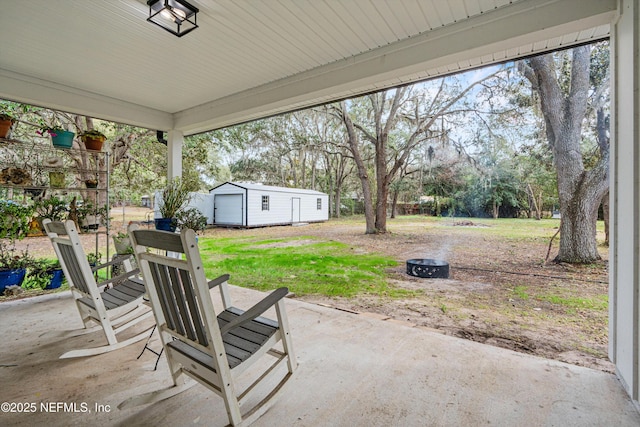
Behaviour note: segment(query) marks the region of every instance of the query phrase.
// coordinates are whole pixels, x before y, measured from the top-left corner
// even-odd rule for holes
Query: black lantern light
[[[195,7],[183,0],[148,0],[147,3],[149,7],[149,16],[147,20],[157,25],[176,36],[181,37],[198,27],[196,20],[196,14],[200,11]]]

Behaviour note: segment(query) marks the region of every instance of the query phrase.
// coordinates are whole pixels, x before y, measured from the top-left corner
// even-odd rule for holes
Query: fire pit
[[[423,278],[449,278],[449,264],[445,261],[433,259],[411,259],[406,261],[406,272],[410,275]]]

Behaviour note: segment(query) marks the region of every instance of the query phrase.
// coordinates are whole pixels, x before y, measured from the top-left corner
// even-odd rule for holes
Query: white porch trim
[[[640,334],[640,149],[639,141],[640,129],[640,7],[637,0],[620,0],[620,17],[612,26],[611,51],[613,91],[612,95],[611,156],[611,217],[612,229],[610,240],[609,338],[609,355],[626,390],[637,405],[639,400]]]

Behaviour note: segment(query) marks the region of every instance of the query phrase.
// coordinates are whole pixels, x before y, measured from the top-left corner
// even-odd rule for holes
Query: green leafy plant
[[[106,136],[101,132],[97,130],[93,129],[84,132],[79,135],[81,138],[90,137],[88,138],[99,139],[106,139]]]
[[[13,122],[14,121],[14,117],[10,114],[6,112],[2,112],[1,114],[0,112],[0,120]]]
[[[27,268],[33,266],[35,261],[33,257],[28,253],[28,249],[26,249],[19,251],[15,248],[15,245],[9,244],[3,241],[0,241],[0,270],[9,270]]]
[[[91,226],[95,226],[101,224],[110,219],[109,216],[109,208],[105,205],[97,207],[90,202],[86,202],[76,208],[76,211],[80,225],[84,228],[91,228]]]
[[[46,125],[42,125],[36,133],[42,136],[45,136],[45,134],[50,135],[48,136],[54,137],[61,133],[65,131],[65,129],[58,125],[50,126]]]
[[[190,200],[190,196],[188,186],[178,177],[177,177],[170,180],[161,192],[161,200],[159,204],[159,210],[162,218],[176,218],[177,216],[188,202]]]
[[[12,240],[24,238],[27,234],[32,216],[34,212],[33,208],[29,206],[24,206],[9,200],[0,200],[0,238],[7,238]]]
[[[34,205],[35,211],[39,218],[43,219],[47,218],[53,221],[62,221],[66,219],[68,215],[68,209],[66,201],[55,196],[52,196],[36,201]]]
[[[27,289],[43,289],[50,283],[53,276],[53,272],[61,268],[59,261],[41,258],[39,259],[35,259],[30,266],[27,276],[22,286]]]
[[[88,253],[87,255],[87,259],[90,265],[94,266],[100,263],[102,257],[102,253],[98,252],[96,253]]]
[[[207,218],[203,215],[200,212],[197,208],[188,208],[180,211],[176,216],[177,224],[181,229],[188,228],[192,229],[197,232],[201,231],[205,229],[207,225]]]

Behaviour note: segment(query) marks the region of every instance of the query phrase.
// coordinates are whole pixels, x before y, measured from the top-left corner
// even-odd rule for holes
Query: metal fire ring
[[[406,261],[406,272],[410,275],[423,278],[449,278],[449,264],[445,261],[433,259],[411,259]]]

